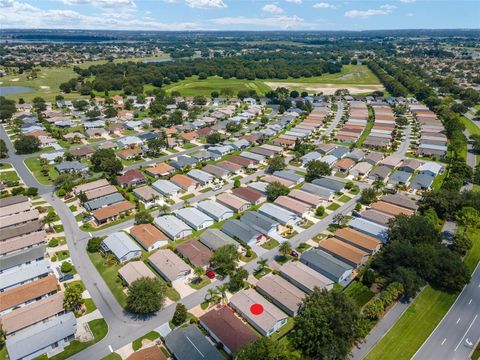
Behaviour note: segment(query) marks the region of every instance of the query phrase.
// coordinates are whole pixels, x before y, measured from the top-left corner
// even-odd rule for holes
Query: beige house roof
[[[301,216],[307,212],[309,211],[309,210],[312,206],[310,205],[295,199],[288,196],[280,196],[273,202],[276,204]]]
[[[294,182],[290,181],[286,179],[282,178],[272,175],[266,175],[262,180],[266,182],[271,183],[277,182],[287,187],[294,185]]]
[[[142,261],[131,261],[118,270],[119,276],[124,279],[127,284],[130,285],[135,281],[143,277],[150,278],[156,278],[156,276],[150,268]]]
[[[59,292],[51,296],[42,299],[38,301],[10,312],[2,316],[0,320],[7,335],[13,332],[20,330],[56,315],[64,311],[63,302],[64,296],[64,292]]]
[[[286,280],[277,275],[268,275],[259,280],[256,285],[257,290],[264,292],[267,296],[281,304],[294,313],[296,313],[301,305],[306,294]]]
[[[0,241],[0,254],[5,254],[21,249],[36,245],[44,242],[47,237],[47,233],[43,230],[41,231],[35,232],[25,235],[9,239],[5,241]]]
[[[109,185],[109,182],[105,179],[100,179],[95,181],[83,184],[78,185],[73,188],[74,193],[78,194],[78,193],[82,192],[86,192],[95,189]]]
[[[334,238],[328,238],[319,242],[319,248],[344,261],[348,263],[356,266],[360,266],[368,255],[368,253],[353,246],[338,239]]]
[[[146,249],[154,244],[159,241],[168,241],[168,237],[154,226],[151,224],[140,224],[133,226],[130,230],[130,234]]]
[[[136,195],[140,198],[144,200],[149,201],[155,199],[161,199],[163,196],[158,192],[151,187],[147,185],[141,187],[133,189],[134,194]]]
[[[382,243],[381,241],[371,236],[367,235],[349,227],[345,227],[336,231],[334,235],[337,238],[360,248],[371,252],[376,250]]]
[[[87,191],[85,191],[85,194],[88,200],[90,200],[112,194],[117,192],[117,190],[115,186],[111,185],[106,186],[94,189]]]
[[[223,193],[218,195],[217,194],[216,201],[218,202],[237,211],[250,204],[249,202],[241,198],[229,193]]]
[[[39,218],[39,213],[36,209],[24,212],[3,217],[0,220],[0,228],[6,228],[13,225],[20,224],[25,222],[32,221]]]
[[[281,268],[281,273],[303,285],[303,286],[311,291],[313,291],[316,286],[320,289],[332,285],[333,281],[302,263],[298,261],[293,262],[288,262],[284,264]]]
[[[301,190],[296,189],[294,190],[293,190],[289,193],[289,197],[305,203],[314,207],[318,206],[319,205],[323,202],[322,198],[314,194],[309,193]]]
[[[230,300],[230,304],[241,312],[242,316],[246,318],[250,322],[256,325],[267,333],[275,324],[288,316],[254,290],[252,289],[248,289],[246,290],[242,290],[233,295]],[[258,315],[253,315],[250,310],[251,306],[255,304],[262,304],[264,311]]]
[[[0,207],[0,217],[3,217],[27,211],[31,209],[32,205],[31,205],[30,201],[28,201],[24,202],[18,203],[3,207]]]
[[[190,271],[191,269],[184,261],[171,250],[159,250],[150,256],[148,260],[156,267],[169,279],[176,279],[180,273]]]
[[[405,208],[395,205],[382,201],[377,201],[379,202],[371,203],[370,207],[378,211],[391,215],[396,216],[402,214],[408,215],[412,215],[414,212],[413,210]]]

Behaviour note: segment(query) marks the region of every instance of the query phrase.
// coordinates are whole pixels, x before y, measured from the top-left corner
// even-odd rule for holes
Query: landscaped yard
[[[338,200],[341,202],[345,203],[351,200],[351,198],[350,197],[346,195],[342,195]]]
[[[16,172],[17,171],[1,171],[0,174],[0,181],[11,182],[16,181],[20,181],[20,179]]]
[[[132,342],[132,347],[134,351],[135,351],[139,350],[142,346],[142,340],[147,339],[153,341],[159,338],[160,336],[161,335],[154,331],[150,331],[150,332],[141,337],[137,339]]]
[[[254,277],[257,279],[259,279],[268,274],[272,272],[272,270],[268,268],[265,268],[261,270],[262,271],[256,272],[254,273]]]
[[[279,242],[274,239],[273,239],[268,240],[268,241],[261,245],[261,247],[265,249],[270,250],[278,246],[279,244]]]
[[[55,254],[57,257],[59,261],[65,260],[66,259],[70,257],[70,254],[68,250],[64,250],[60,251],[57,251]]]
[[[24,160],[25,164],[32,173],[39,183],[46,185],[52,185],[54,180],[58,177],[59,173],[55,170],[54,165],[48,165],[49,171],[48,176],[44,176],[41,171],[41,167],[40,162],[38,157],[31,157]]]
[[[357,304],[357,305],[361,307],[367,303],[374,295],[374,294],[369,288],[358,281],[354,281],[350,284],[344,289],[344,293],[350,296]]]
[[[192,194],[187,194],[179,198],[182,200],[184,200],[184,201],[194,197],[196,195]]]
[[[329,205],[326,209],[333,211],[338,210],[336,209],[340,208],[340,205],[336,203],[333,203]]]
[[[189,283],[192,288],[196,290],[198,290],[209,284],[210,284],[210,280],[208,277],[204,276],[203,275],[201,281],[197,282],[191,282]]]

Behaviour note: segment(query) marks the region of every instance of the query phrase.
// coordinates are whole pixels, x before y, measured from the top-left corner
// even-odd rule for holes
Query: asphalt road
[[[475,345],[480,340],[480,267],[477,265],[470,282],[463,290],[452,307],[434,331],[414,356],[413,359],[418,360],[446,359],[453,360],[463,360],[470,359],[470,355]]]
[[[336,127],[339,123],[344,113],[344,103],[340,101],[339,101],[336,103],[337,107],[337,111],[333,120],[323,134],[324,135],[330,135],[331,133]]]

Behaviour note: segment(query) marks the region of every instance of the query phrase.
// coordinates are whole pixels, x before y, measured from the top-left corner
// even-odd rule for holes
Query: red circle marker
[[[251,313],[255,315],[259,315],[263,313],[264,309],[262,305],[260,304],[253,304],[250,308]]]

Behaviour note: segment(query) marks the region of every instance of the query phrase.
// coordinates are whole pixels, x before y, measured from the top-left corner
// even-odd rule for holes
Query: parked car
[[[64,198],[64,200],[68,200],[74,197],[75,196],[71,193],[69,194],[67,194]]]
[[[209,268],[206,272],[206,276],[211,279],[214,279],[215,277],[215,273],[210,269]]]
[[[291,256],[297,258],[299,255],[296,251],[292,250],[290,254]]]

